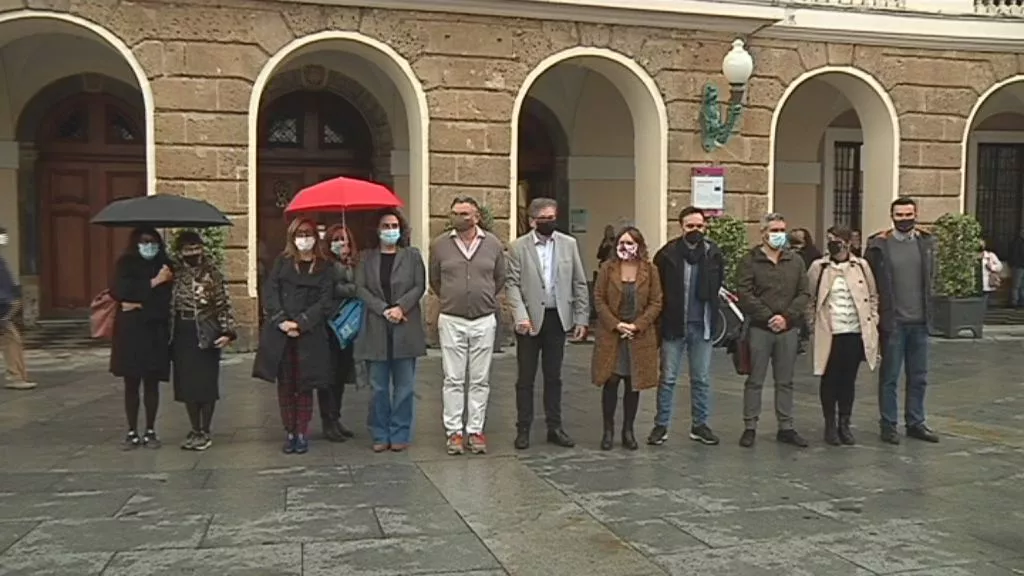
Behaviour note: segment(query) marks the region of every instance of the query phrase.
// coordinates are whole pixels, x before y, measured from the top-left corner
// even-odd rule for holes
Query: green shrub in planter
[[[981,338],[986,307],[979,285],[980,247],[982,240],[981,227],[975,217],[969,214],[945,214],[937,220],[932,230],[937,242],[935,292],[932,332],[948,338],[957,338],[962,331],[970,331],[974,338]]]
[[[726,266],[725,278],[726,286],[735,290],[737,269],[740,261],[750,248],[746,227],[743,221],[730,216],[722,216],[709,219],[708,228],[708,237],[717,244],[722,251]]]

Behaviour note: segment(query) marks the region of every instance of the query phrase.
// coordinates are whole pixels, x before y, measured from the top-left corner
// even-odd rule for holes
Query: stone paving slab
[[[809,375],[809,357],[801,357],[795,382],[798,429],[813,442],[806,451],[776,443],[771,413],[763,419],[757,445],[748,451],[735,445],[741,431],[742,379],[733,374],[728,358],[716,352],[712,369],[715,400],[711,423],[724,441],[719,447],[700,446],[687,439],[689,386],[677,385],[676,417],[667,445],[598,451],[602,418],[598,390],[589,384],[589,346],[567,348],[563,420],[579,447],[568,450],[543,443],[543,424],[534,427],[531,450],[515,452],[515,352],[495,357],[487,429],[491,452],[486,456],[447,457],[440,422],[440,362],[427,357],[418,370],[416,443],[409,452],[373,454],[364,427],[367,390],[348,390],[342,417],[358,438],[339,445],[322,441],[315,421],[310,454],[282,455],[274,388],[250,380],[251,356],[232,356],[224,365],[224,399],[218,407],[212,449],[201,454],[182,451],[175,445],[189,429],[183,409],[166,400],[158,427],[167,444],[163,449],[122,452],[121,385],[105,373],[105,356],[75,360],[73,371],[60,371],[57,362],[38,372],[40,388],[26,393],[0,390],[0,575],[341,576],[582,576],[599,575],[830,576],[895,574],[921,576],[1024,576],[1024,428],[1018,407],[1024,406],[1024,365],[1006,361],[1022,351],[1019,343],[935,344],[928,395],[929,420],[943,435],[939,445],[906,440],[899,446],[882,445],[877,436],[876,375],[861,371],[854,417],[858,446],[835,448],[822,444],[816,378]],[[644,439],[654,416],[654,393],[643,392],[636,433]]]

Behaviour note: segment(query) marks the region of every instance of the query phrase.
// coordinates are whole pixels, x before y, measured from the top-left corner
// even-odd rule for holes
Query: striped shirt
[[[835,276],[828,297],[828,303],[830,315],[832,334],[859,333],[861,329],[858,314],[852,293],[842,273],[851,265],[847,263],[831,265],[843,271]]]

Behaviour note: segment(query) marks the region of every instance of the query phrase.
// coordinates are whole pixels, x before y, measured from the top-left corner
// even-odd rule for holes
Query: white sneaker
[[[21,381],[10,381],[5,384],[5,388],[15,390],[30,390],[36,388],[37,384],[33,382]]]

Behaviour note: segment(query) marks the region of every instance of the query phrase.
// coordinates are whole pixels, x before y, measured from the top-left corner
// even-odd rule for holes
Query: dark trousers
[[[532,424],[534,413],[534,387],[539,361],[544,381],[543,398],[546,421],[549,430],[561,428],[561,401],[562,387],[561,372],[564,355],[566,334],[556,309],[547,309],[539,333],[533,336],[517,334],[517,356],[518,374],[516,386],[517,412],[517,429],[529,429]]]
[[[820,380],[820,397],[824,418],[828,420],[834,420],[836,416],[847,417],[851,416],[855,395],[855,384],[860,363],[864,357],[863,340],[858,332],[833,335],[830,352],[825,371]]]
[[[327,421],[338,421],[340,417],[341,408],[344,392],[345,383],[334,381],[326,388],[318,389],[316,393],[320,415],[322,420]]]

